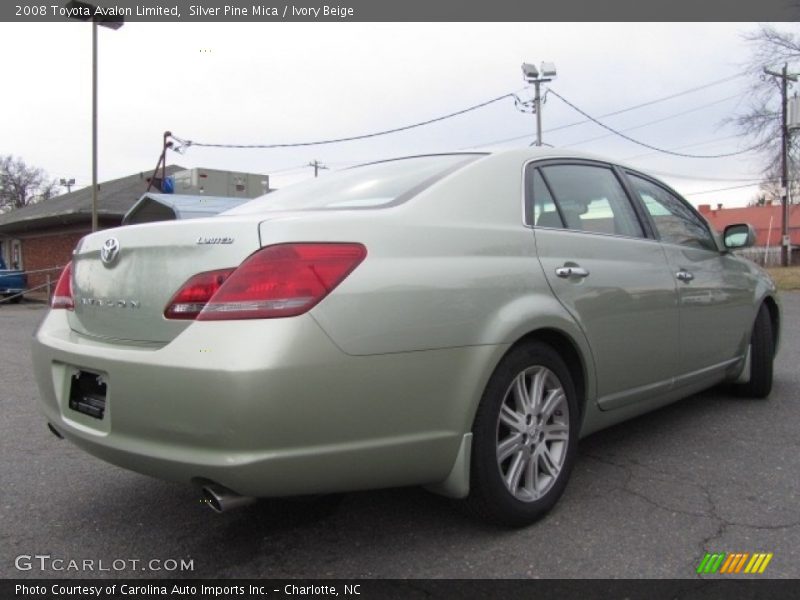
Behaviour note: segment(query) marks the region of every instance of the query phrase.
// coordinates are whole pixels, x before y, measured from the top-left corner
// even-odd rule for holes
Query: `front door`
[[[678,287],[680,306],[680,348],[679,379],[689,382],[695,378],[711,376],[739,359],[749,333],[752,302],[749,280],[749,271],[735,259],[721,252],[706,223],[681,199],[663,187],[639,175],[628,173],[628,177],[636,194],[640,197],[658,232]]]

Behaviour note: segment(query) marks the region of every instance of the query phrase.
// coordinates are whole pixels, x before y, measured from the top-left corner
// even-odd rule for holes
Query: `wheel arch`
[[[580,342],[561,329],[545,326],[528,331],[510,344],[495,368],[495,374],[500,373],[500,380],[493,375],[474,421],[471,433],[465,435],[469,445],[469,459],[457,461],[453,473],[461,474],[460,485],[457,490],[448,477],[451,487],[445,491],[461,493],[457,497],[466,498],[466,506],[476,514],[499,524],[514,526],[529,524],[549,511],[562,494],[577,454],[577,445],[586,404],[587,366],[579,347]],[[499,440],[498,420],[508,396],[508,377],[516,382],[521,370],[538,363],[557,370],[563,387],[567,378],[555,360],[554,353],[562,360],[572,382],[576,396],[561,397],[561,401],[569,404],[567,436],[563,438],[557,471],[549,471],[552,476],[550,483],[532,497],[517,496],[517,483],[510,484],[505,481],[504,468],[497,456]],[[528,466],[535,461],[534,470],[538,470],[539,455],[534,453],[532,444],[545,444],[545,437],[521,442],[512,434],[505,440],[517,444],[524,443],[528,447],[513,459],[517,465],[524,460]],[[528,407],[525,424],[521,427],[540,427],[530,424],[532,415]],[[528,485],[537,485],[529,482],[525,487],[530,492]],[[540,387],[539,394],[547,391]]]
[[[573,381],[578,398],[578,402],[581,412],[581,420],[585,416],[587,403],[587,385],[589,374],[587,368],[587,361],[582,355],[578,345],[572,337],[562,330],[550,327],[545,327],[528,332],[511,345],[507,354],[518,347],[533,342],[542,342],[553,348],[565,362]]]

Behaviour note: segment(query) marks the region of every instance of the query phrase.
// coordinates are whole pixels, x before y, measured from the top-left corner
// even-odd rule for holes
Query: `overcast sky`
[[[117,31],[99,29],[99,181],[154,168],[164,130],[200,142],[243,144],[300,142],[355,135],[409,124],[452,112],[524,87],[520,63],[554,61],[559,72],[552,88],[591,115],[601,115],[739,74],[750,52],[741,36],[757,24],[550,24],[528,23],[499,24],[235,23],[129,23]],[[57,177],[74,177],[79,187],[91,183],[91,27],[83,22],[38,24],[0,23],[0,49],[4,58],[4,88],[0,98],[0,154],[13,154]],[[368,140],[308,148],[259,150],[190,148],[183,156],[170,152],[169,163],[272,174],[272,187],[281,187],[314,174],[310,168],[287,170],[317,159],[334,169],[379,158],[469,148],[527,146],[533,139],[535,117],[518,112],[510,99],[431,126]],[[703,90],[603,120],[623,130],[656,120],[663,122],[627,131],[628,135],[655,146],[697,154],[720,154],[748,147],[720,122],[745,107],[747,79],[741,76]],[[739,185],[760,173],[761,163],[755,155],[718,159],[678,158],[656,153],[614,136],[588,141],[608,133],[593,123],[544,134],[544,141],[557,147],[568,146],[624,161],[663,178],[695,203],[745,204],[757,187],[702,194],[696,192]],[[545,131],[583,118],[551,95],[542,112]],[[529,134],[528,138],[499,144],[495,141]]]

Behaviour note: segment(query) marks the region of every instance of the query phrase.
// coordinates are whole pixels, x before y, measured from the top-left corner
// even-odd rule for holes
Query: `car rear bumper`
[[[275,496],[432,483],[445,479],[454,462],[463,433],[468,431],[486,367],[504,350],[497,346],[484,346],[358,357],[339,351],[311,316],[257,321],[195,322],[169,344],[156,346],[126,345],[85,337],[70,330],[64,311],[54,310],[44,319],[33,341],[33,360],[42,408],[49,422],[65,437],[95,456],[126,468],[163,479],[187,482],[208,479],[247,496]],[[80,370],[101,375],[107,386],[105,415],[100,420],[69,408],[71,375]]]

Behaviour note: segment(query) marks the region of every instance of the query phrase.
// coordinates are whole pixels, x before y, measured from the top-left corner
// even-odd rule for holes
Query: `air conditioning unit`
[[[172,185],[171,193],[177,194],[198,195],[239,198],[253,198],[263,195],[269,191],[269,175],[224,171],[201,168],[194,168],[177,172],[170,177]]]

